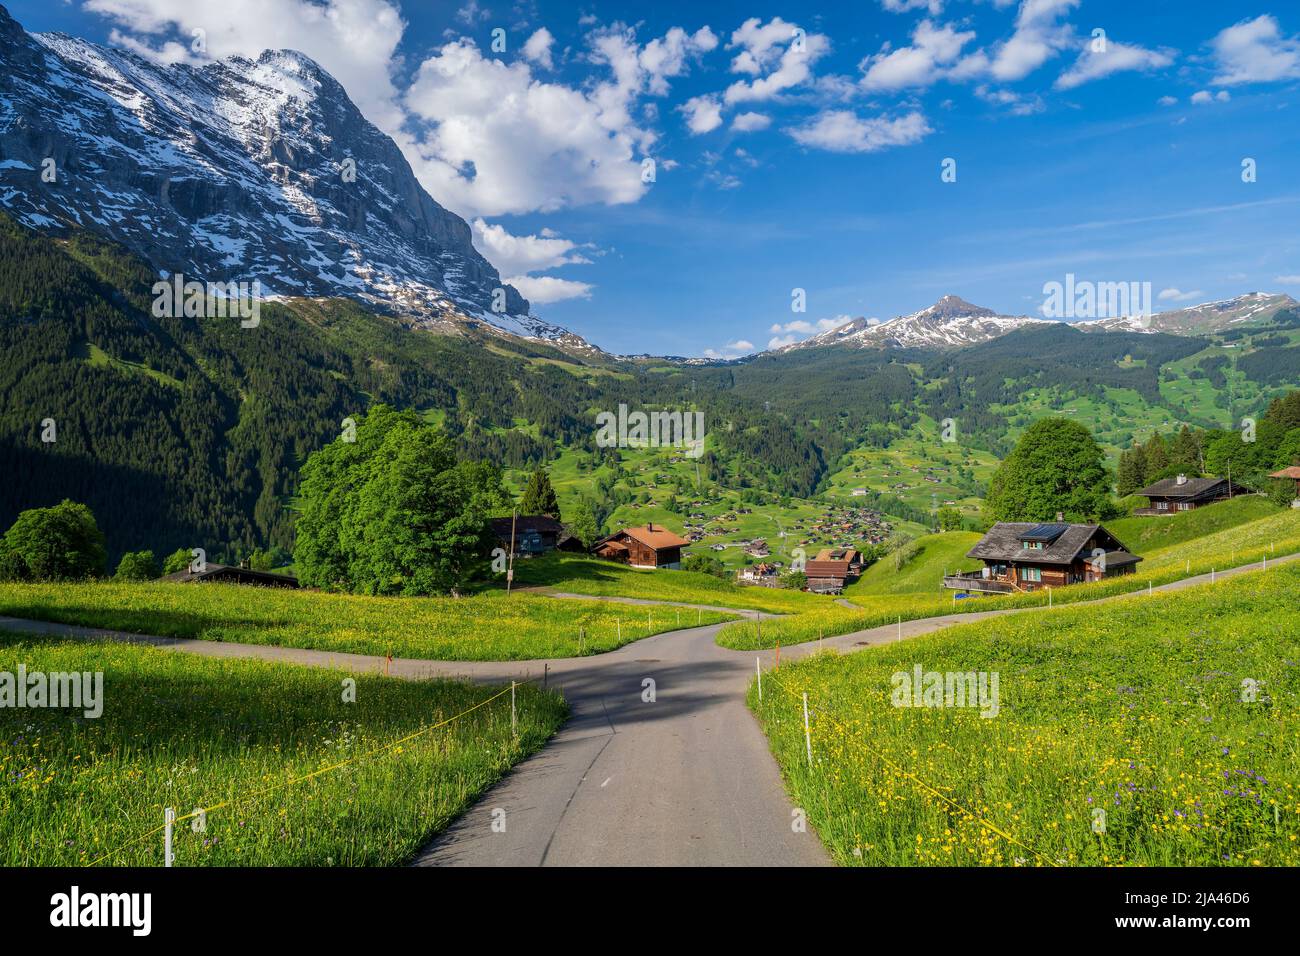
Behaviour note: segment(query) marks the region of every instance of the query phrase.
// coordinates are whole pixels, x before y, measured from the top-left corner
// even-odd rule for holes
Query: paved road
[[[830,862],[815,834],[794,832],[791,807],[764,737],[744,705],[744,693],[758,657],[770,668],[774,652],[734,652],[715,646],[716,625],[660,634],[600,656],[524,662],[441,662],[395,659],[390,672],[395,676],[415,679],[438,675],[490,682],[546,677],[569,699],[573,717],[541,752],[520,764],[418,855],[418,865],[820,865]],[[119,639],[212,656],[247,656],[368,671],[385,670],[383,658],[289,648],[149,637],[0,617],[0,629]],[[1044,612],[1048,609],[995,609],[909,621],[827,639],[825,647],[850,651],[1004,614]],[[817,642],[783,648],[782,659],[796,659],[818,650]],[[1206,574],[1158,587],[1157,591],[1175,591],[1210,579]],[[645,679],[654,680],[655,702],[643,701]],[[504,810],[505,832],[493,830],[494,810]],[[1219,579],[1259,569],[1253,565],[1216,574]],[[1299,558],[1300,554],[1269,561],[1270,566]]]

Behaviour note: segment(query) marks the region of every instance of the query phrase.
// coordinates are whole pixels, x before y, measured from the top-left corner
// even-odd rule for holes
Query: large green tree
[[[5,572],[8,576],[38,580],[76,580],[99,576],[104,573],[107,557],[105,540],[90,509],[85,505],[66,499],[56,506],[24,510],[4,536],[3,543]]]
[[[415,595],[456,592],[487,567],[494,541],[488,519],[507,505],[498,469],[485,463],[457,461],[453,442],[442,431],[414,414],[376,405],[357,427],[354,441],[337,440],[309,457],[303,469],[294,557],[300,580],[309,585],[342,588],[363,593]]]
[[[1044,418],[1035,422],[1025,430],[1012,453],[1004,460],[991,479],[985,507],[988,518],[994,521],[1049,521],[1060,511],[1070,521],[1090,520],[1106,516],[1113,507],[1109,498],[1110,476],[1105,466],[1104,452],[1083,424],[1062,418]]]
[[[557,496],[545,470],[539,466],[532,472],[519,505],[520,514],[533,516],[546,515],[558,521],[562,521],[560,509]]]

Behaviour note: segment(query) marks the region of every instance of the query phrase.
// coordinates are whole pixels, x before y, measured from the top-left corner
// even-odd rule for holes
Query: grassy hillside
[[[1246,496],[1166,517],[1130,517],[1107,521],[1105,526],[1134,553],[1141,554],[1186,542],[1255,520],[1277,514],[1278,507],[1266,499],[1258,496]]]
[[[469,598],[394,598],[345,595],[216,584],[0,584],[0,614],[157,635],[436,660],[521,660],[600,653],[678,626],[727,620],[730,616],[715,612],[690,613],[686,621],[671,608],[638,608],[498,591]]]
[[[833,602],[827,597],[791,590],[740,586],[707,574],[667,570],[637,570],[608,561],[557,554],[549,557],[518,562],[515,566],[516,582],[521,586],[545,586],[556,591],[601,596],[616,596],[767,611],[775,613],[793,613],[830,606]]]
[[[516,762],[539,748],[564,720],[566,709],[559,695],[522,684],[517,691],[518,737],[511,736],[509,691],[448,681],[406,681],[276,663],[203,657],[119,643],[66,642],[0,633],[0,671],[103,672],[103,714],[93,720],[63,709],[0,709],[0,737],[5,743],[0,791],[0,866],[163,865],[163,833],[148,834],[162,825],[165,806],[184,814],[231,801],[206,813],[205,830],[196,834],[187,820],[175,826],[176,866],[348,866],[401,864]],[[355,703],[343,702],[343,679],[355,678]],[[436,729],[424,730],[495,697],[492,701]],[[346,765],[304,781],[300,777],[346,761]]]
[[[1137,573],[1096,582],[1052,589],[1050,599],[1056,605],[1088,601],[1176,581],[1184,577],[1259,562],[1272,557],[1300,552],[1300,510],[1275,511],[1272,515],[1188,541],[1146,553]],[[718,634],[720,646],[743,650],[801,643],[911,619],[994,609],[1041,606],[1049,603],[1049,591],[956,599],[952,592],[879,594],[856,599],[857,610],[834,606],[757,626],[743,620],[726,625]]]
[[[916,552],[900,569],[896,568],[894,555],[887,555],[867,569],[858,581],[846,587],[845,596],[854,601],[872,596],[909,593],[935,593],[941,586],[943,573],[979,568],[982,562],[967,558],[966,554],[982,536],[976,532],[948,532],[918,538],[914,543]]]
[[[849,865],[987,865],[1294,866],[1300,863],[1300,773],[1294,721],[1300,699],[1299,567],[1291,565],[1169,595],[980,622],[846,656],[827,653],[764,675],[762,704],[752,686],[748,701],[765,728],[795,805],[803,808],[838,862]],[[920,666],[924,672],[983,672],[998,675],[997,715],[986,719],[976,707],[893,707],[894,674]],[[812,719],[813,766],[806,763],[801,694],[807,693]],[[1256,702],[1243,701],[1243,680],[1258,682]],[[1094,833],[1095,810],[1105,810],[1104,833]]]

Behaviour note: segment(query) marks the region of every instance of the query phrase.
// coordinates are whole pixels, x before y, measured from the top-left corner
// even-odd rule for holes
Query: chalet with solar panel
[[[984,561],[985,567],[979,571],[944,576],[944,587],[969,593],[1017,593],[1092,581],[1133,573],[1141,558],[1132,554],[1106,528],[1096,524],[1074,524],[1059,521],[1046,523],[998,522],[968,553],[968,557]]]

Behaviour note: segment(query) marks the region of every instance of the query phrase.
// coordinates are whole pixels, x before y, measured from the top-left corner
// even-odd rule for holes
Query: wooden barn
[[[244,562],[237,566],[227,565],[208,562],[202,572],[192,572],[188,569],[163,576],[160,580],[173,583],[206,582],[229,583],[296,589],[300,586],[295,576],[254,570]]]
[[[546,515],[521,516],[494,518],[491,523],[493,532],[503,549],[510,553],[513,538],[514,551],[513,556],[531,557],[559,550],[580,552],[584,550],[580,542],[569,534],[562,523]]]
[[[956,590],[985,593],[1010,593],[1098,580],[1134,572],[1141,558],[1132,554],[1103,526],[1091,524],[998,522],[968,553],[968,557],[985,561],[982,571],[945,575],[944,586]]]
[[[806,561],[804,571],[807,581],[807,590],[811,592],[836,594],[841,593],[848,582],[858,576],[861,572],[862,560],[859,552],[851,548],[829,548],[820,550],[816,557]]]
[[[620,562],[638,568],[680,568],[681,548],[691,543],[664,528],[648,523],[644,526],[621,529],[597,542],[591,552],[599,557]]]
[[[1150,503],[1149,508],[1135,509],[1132,514],[1139,516],[1162,516],[1195,509],[1202,506],[1231,498],[1251,491],[1224,478],[1191,478],[1181,474],[1175,477],[1163,479],[1138,491],[1137,494],[1147,497]]]

